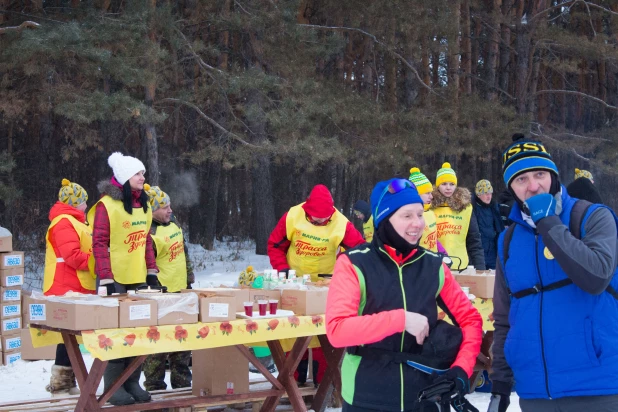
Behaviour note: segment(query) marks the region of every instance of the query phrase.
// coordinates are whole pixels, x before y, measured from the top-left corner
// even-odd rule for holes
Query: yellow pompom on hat
[[[410,169],[410,174],[409,179],[415,186],[420,196],[424,194],[433,192],[433,187],[429,179],[425,175],[421,173],[419,168],[415,167]]]
[[[579,178],[584,177],[590,180],[593,180],[593,176],[592,175],[589,171],[585,170],[581,170],[577,168],[575,168],[575,174],[574,179],[578,179]]]
[[[86,191],[83,187],[76,183],[71,182],[67,179],[62,179],[62,186],[60,189],[58,196],[58,200],[61,202],[71,206],[76,207],[83,203],[87,202],[88,198],[88,195]]]
[[[436,186],[439,186],[444,183],[450,182],[457,186],[457,177],[455,171],[451,167],[450,163],[445,162],[439,170],[438,170],[436,178]]]
[[[151,186],[148,184],[144,184],[144,190],[149,198],[149,202],[151,206],[153,212],[161,208],[168,206],[170,203],[170,197],[157,186]]]

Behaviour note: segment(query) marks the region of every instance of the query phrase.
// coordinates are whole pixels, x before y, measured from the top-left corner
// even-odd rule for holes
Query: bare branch
[[[607,108],[618,111],[618,107],[611,105],[600,99],[585,93],[580,92],[576,91],[566,90],[540,90],[535,93],[535,95],[556,93],[557,94],[568,94],[580,96],[596,102],[601,104]]]
[[[438,95],[431,87],[425,84],[417,70],[400,54],[394,50],[394,48],[378,40],[376,36],[370,33],[358,28],[354,28],[338,26],[326,26],[307,24],[299,24],[300,26],[324,30],[345,31],[350,31],[357,32],[369,37],[376,43],[382,46],[389,52],[395,56],[402,61],[402,63],[412,71],[421,85],[432,93]]]
[[[485,80],[480,77],[470,74],[465,74],[465,75],[474,79],[480,81],[494,89],[500,92],[512,100],[517,100],[517,98],[513,96],[504,90],[494,85],[491,85]]]
[[[544,134],[541,127],[541,124],[540,124],[536,122],[532,122],[530,123],[537,126],[538,133],[533,132],[535,131],[530,130],[531,135],[537,136],[538,137],[542,139],[547,139],[555,142],[559,144],[560,146],[561,142],[554,138],[550,135]],[[570,148],[570,150],[575,156],[579,158],[587,161],[591,161],[591,159],[585,157],[578,153],[574,148]]]
[[[597,137],[586,136],[565,132],[560,132],[562,133],[553,134],[554,136],[559,135],[564,135],[566,136],[578,138],[590,140],[596,140],[608,142],[613,142],[609,139]]]
[[[601,10],[607,13],[618,16],[618,12],[615,12],[600,5],[582,0],[572,0],[574,1],[569,1],[562,3],[556,5],[543,10],[536,14],[532,19],[533,20],[541,16],[554,9],[564,7],[569,11],[572,6],[579,2],[584,3],[588,9],[588,14],[590,15],[589,7],[593,7]]]
[[[212,66],[207,64],[195,51],[186,37],[182,32],[180,29],[176,28],[176,30],[186,43],[191,53],[195,58],[200,66],[207,69],[218,72],[219,74],[223,74],[224,73],[220,70]]]
[[[182,104],[191,108],[197,111],[200,116],[212,125],[217,129],[225,134],[230,136],[242,144],[248,146],[255,148],[259,148],[259,146],[249,143],[239,136],[228,130],[224,128],[217,122],[213,119],[205,114],[198,106],[190,102],[185,101],[180,99],[172,98],[165,98],[158,101],[161,102],[167,101]]]
[[[39,28],[40,24],[37,23],[32,21],[23,21],[19,26],[1,27],[0,28],[0,34],[2,34],[6,33],[10,31],[16,31],[20,32],[21,31],[25,28]]]

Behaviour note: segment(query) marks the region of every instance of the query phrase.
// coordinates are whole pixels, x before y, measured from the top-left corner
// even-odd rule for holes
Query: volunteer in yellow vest
[[[318,274],[332,274],[337,254],[337,249],[341,246],[348,249],[364,243],[363,237],[348,219],[334,207],[334,203],[329,190],[323,185],[316,185],[312,190],[306,202],[292,207],[280,220],[270,236],[268,242],[268,253],[272,267],[280,272],[294,269],[297,275],[310,274],[313,281],[318,281]]]
[[[94,274],[89,271],[88,264],[92,251],[92,236],[90,227],[85,224],[86,219],[85,212],[87,206],[88,194],[81,186],[64,178],[58,196],[58,200],[52,207],[49,213],[49,219],[51,223],[46,234],[46,251],[43,290],[45,295],[61,296],[70,291],[88,294],[94,293],[95,287]],[[75,377],[65,345],[59,344],[56,350],[56,358],[51,370],[50,384],[46,386],[46,390],[54,396],[65,394],[75,395],[80,393],[76,383]]]
[[[98,203],[89,210],[88,221],[93,225],[93,252],[98,285],[105,286],[108,293],[124,293],[146,283],[150,285],[158,285],[157,276],[158,271],[152,246],[152,239],[149,235],[152,218],[152,211],[149,205],[147,195],[143,190],[145,168],[141,160],[115,152],[107,160],[114,173],[111,180],[99,183],[98,188],[102,195]],[[113,395],[108,401],[114,405],[124,405],[149,401],[151,397],[139,384],[141,368],[140,366]],[[110,360],[104,374],[104,387],[106,391],[134,358]]]
[[[362,200],[358,200],[353,207],[353,211],[356,218],[360,219],[363,223],[363,237],[367,243],[371,243],[374,233],[373,214],[372,216],[370,205],[366,201]]]
[[[427,177],[419,171],[421,170],[417,167],[410,169],[410,175],[409,179],[415,186],[420,196],[423,201],[424,211],[425,228],[422,236],[419,245],[425,249],[446,254],[447,252],[437,238],[437,227],[435,214],[430,208],[433,197],[433,186]]]
[[[485,270],[484,253],[477,221],[473,213],[473,208],[471,202],[471,194],[468,189],[457,186],[457,176],[449,163],[444,163],[437,173],[436,182],[436,188],[433,193],[433,199],[431,205],[436,217],[438,239],[453,261],[452,270],[463,270],[470,264],[478,270]]]
[[[318,281],[318,274],[332,274],[337,255],[337,250],[341,246],[347,249],[364,244],[365,240],[351,222],[334,207],[334,202],[330,192],[326,186],[320,184],[315,186],[305,202],[292,207],[287,213],[283,215],[269,237],[268,244],[268,253],[272,267],[281,272],[287,272],[291,269],[295,270],[297,275],[310,274],[313,281]],[[319,383],[326,369],[318,366],[325,363],[323,352],[319,348],[313,350],[313,358],[314,384]],[[297,369],[298,374],[297,380],[300,385],[305,385],[308,368],[307,352],[306,352]]]
[[[189,288],[194,279],[183,237],[182,229],[176,223],[171,206],[170,197],[158,187],[145,184],[144,189],[148,195],[152,213],[153,221],[150,234],[153,240],[153,246],[159,271],[158,279],[162,286],[166,287],[168,292],[179,293],[182,289]],[[192,351],[182,351],[169,353],[161,353],[148,356],[144,364],[144,373],[146,378],[144,385],[148,391],[168,389],[165,381],[166,363],[169,359],[171,385],[173,389],[191,387],[192,377],[189,365]]]

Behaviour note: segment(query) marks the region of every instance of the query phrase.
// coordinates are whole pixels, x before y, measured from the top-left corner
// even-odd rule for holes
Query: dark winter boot
[[[108,390],[125,369],[125,364],[121,360],[120,362],[114,361],[109,362],[104,373],[104,391]],[[108,401],[113,405],[118,406],[134,404],[136,400],[125,390],[124,386],[120,386]]]
[[[151,401],[151,396],[149,392],[143,389],[140,385],[139,381],[141,376],[142,370],[141,364],[130,376],[124,384],[124,387],[129,394],[134,398],[137,403],[143,403]],[[129,358],[125,358],[125,365],[128,366],[132,362],[134,358],[133,357]]]

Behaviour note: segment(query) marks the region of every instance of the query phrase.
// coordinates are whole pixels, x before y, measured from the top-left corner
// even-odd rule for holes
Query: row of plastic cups
[[[273,315],[277,313],[278,300],[258,300],[258,308],[260,316],[266,316],[267,306],[271,315]],[[253,301],[249,301],[244,303],[245,316],[253,317]]]

